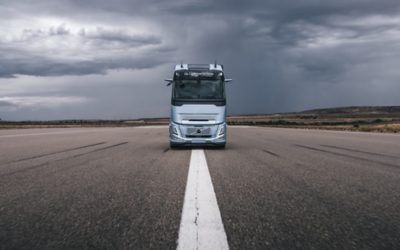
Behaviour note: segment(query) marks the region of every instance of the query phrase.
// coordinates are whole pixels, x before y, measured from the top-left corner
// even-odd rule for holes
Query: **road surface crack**
[[[371,162],[389,167],[399,169],[400,167],[399,165],[392,164],[380,161],[375,160],[351,155],[335,152],[330,151],[312,147],[303,145],[295,144],[292,145],[302,148],[308,149],[313,151],[322,152],[338,156],[346,157],[349,158],[364,161]]]
[[[326,145],[320,144],[320,146],[336,149],[347,151],[361,153],[372,155],[378,156],[382,156],[396,159],[400,159],[400,158],[395,156],[389,155],[378,153],[371,152],[365,151],[349,148],[336,146],[330,145]]]
[[[57,162],[70,159],[75,158],[92,153],[101,151],[119,146],[129,143],[127,142],[124,142],[120,143],[97,149],[87,152],[75,155],[68,157],[63,158],[56,160],[36,165],[21,169],[10,172],[0,175],[0,177],[10,176],[11,175],[27,171],[32,170],[49,165],[50,162]]]
[[[271,151],[265,149],[261,149],[262,151],[276,157],[280,158],[280,155],[277,154]]]
[[[107,142],[100,142],[98,143],[90,144],[88,145],[71,148],[63,150],[57,151],[52,152],[39,155],[28,157],[12,161],[4,163],[1,166],[8,164],[15,163],[23,161],[36,159],[39,158],[56,154],[68,152],[86,148],[95,146],[104,144]]]

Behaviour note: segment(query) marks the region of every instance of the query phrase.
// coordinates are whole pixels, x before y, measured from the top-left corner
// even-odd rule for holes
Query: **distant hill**
[[[400,116],[400,106],[351,106],[349,107],[338,107],[332,108],[316,109],[299,112],[301,114],[306,114],[327,115],[331,114],[333,115],[352,114],[350,115],[361,114],[389,114],[393,115],[394,114],[399,114]]]

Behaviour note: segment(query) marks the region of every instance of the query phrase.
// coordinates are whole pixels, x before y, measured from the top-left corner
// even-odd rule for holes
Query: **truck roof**
[[[223,71],[223,66],[219,64],[179,64],[175,66],[175,71],[182,70],[212,70]]]

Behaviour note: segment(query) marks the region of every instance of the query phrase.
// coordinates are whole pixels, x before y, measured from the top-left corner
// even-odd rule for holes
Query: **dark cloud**
[[[40,78],[41,82],[57,79],[63,83],[57,87],[61,93],[78,96],[83,93],[95,101],[77,111],[69,107],[67,114],[102,118],[118,114],[118,118],[130,116],[168,116],[169,92],[161,83],[163,78],[171,77],[174,64],[181,60],[191,63],[209,63],[216,59],[225,65],[227,75],[235,80],[228,88],[229,113],[266,113],[298,110],[321,107],[351,105],[399,105],[400,93],[398,66],[400,50],[400,4],[398,0],[344,0],[330,1],[308,0],[291,1],[259,0],[240,1],[236,0],[176,0],[172,1],[152,0],[118,0],[114,1],[96,0],[80,1],[76,0],[38,1],[33,5],[27,0],[15,1],[3,0],[4,16],[0,18],[0,27],[15,26],[12,36],[7,34],[0,38],[0,76],[8,81],[16,85],[23,85],[29,76],[47,76]],[[47,110],[42,117],[55,115]],[[22,20],[33,20],[32,27]],[[103,73],[103,78],[91,76]],[[128,73],[124,69],[137,71]],[[68,80],[75,75],[79,77]]]
[[[153,35],[135,34],[131,34],[127,31],[122,29],[118,30],[107,29],[99,27],[93,30],[81,29],[75,33],[71,31],[64,25],[60,25],[56,27],[52,27],[47,30],[39,29],[24,29],[20,37],[0,43],[0,51],[2,56],[0,59],[0,77],[7,78],[17,75],[46,76],[80,75],[93,74],[105,74],[108,70],[119,69],[137,69],[152,68],[164,63],[173,49],[172,47],[164,46],[160,37]],[[148,54],[152,55],[150,58]]]
[[[0,100],[0,108],[3,107],[15,107],[15,103],[14,105],[12,102]]]
[[[116,43],[114,42],[120,43],[124,46],[134,47],[138,46],[151,45],[156,45],[161,44],[162,41],[161,38],[153,35],[148,36],[140,35],[134,35],[128,34],[122,30],[108,30],[101,28],[97,28],[95,32],[91,32],[87,33],[86,29],[82,29],[79,34],[83,37],[91,40],[95,40],[105,44],[110,43]]]
[[[80,75],[95,74],[105,74],[108,70],[119,69],[139,69],[152,68],[164,63],[166,60],[166,56],[164,52],[154,53],[155,57],[139,56],[128,56],[130,55],[107,58],[102,57],[89,60],[75,60],[71,61],[65,60],[59,60],[16,50],[9,51],[2,51],[2,55],[6,55],[7,57],[14,56],[16,57],[13,59],[1,59],[3,65],[0,69],[0,77],[6,78],[15,77],[15,75],[48,76]]]
[[[113,58],[99,58],[89,61],[76,61],[72,62],[64,61],[59,61],[35,55],[23,55],[19,56],[19,60],[7,61],[2,60],[5,66],[0,69],[0,77],[7,78],[17,75],[44,76],[54,76],[77,75],[100,74],[105,74],[108,70],[119,69],[142,69],[155,67],[165,62],[165,59],[161,58],[133,57],[122,57],[111,59]]]

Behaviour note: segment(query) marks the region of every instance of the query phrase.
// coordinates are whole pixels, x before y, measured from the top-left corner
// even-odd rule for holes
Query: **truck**
[[[174,74],[172,79],[166,79],[168,86],[172,85],[171,104],[171,110],[169,126],[170,146],[172,148],[180,146],[212,146],[224,148],[226,144],[227,133],[226,114],[226,100],[225,83],[232,81],[232,79],[226,79],[223,70],[223,65],[217,64],[184,64],[182,63],[175,66]]]

